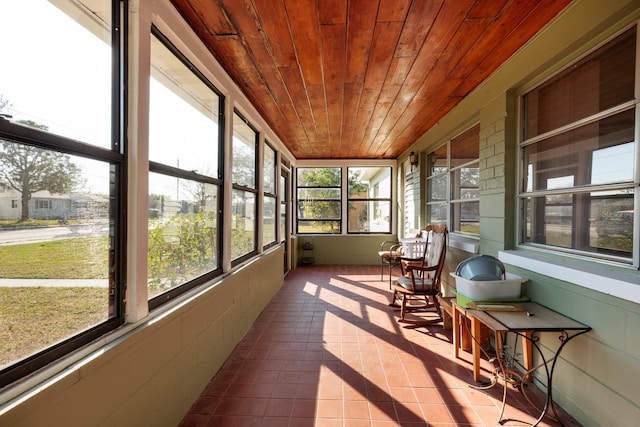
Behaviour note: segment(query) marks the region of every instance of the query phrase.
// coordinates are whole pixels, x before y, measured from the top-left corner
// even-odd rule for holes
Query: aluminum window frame
[[[636,268],[640,265],[640,220],[637,214],[640,210],[640,172],[638,168],[640,161],[639,145],[640,111],[637,106],[640,89],[639,64],[640,36],[636,22],[591,49],[555,73],[520,93],[518,97],[518,158],[517,181],[517,219],[517,246],[530,249],[556,253],[593,261],[632,266]],[[575,184],[559,188],[550,188],[542,189],[528,188],[524,150],[528,147],[583,129],[587,126],[600,123],[626,112],[634,116],[633,140],[635,153],[633,179],[626,182],[614,182],[603,184]],[[527,127],[524,99],[529,93],[561,79],[566,79],[571,70],[596,58],[604,47],[621,39],[628,30],[635,30],[635,74],[633,82],[634,99],[624,101],[605,109],[600,108],[594,113],[526,138],[525,134]],[[596,193],[604,194],[616,191],[631,191],[633,195],[633,208],[635,212],[632,229],[633,235],[630,246],[632,250],[630,256],[624,256],[619,251],[607,250],[598,250],[597,246],[584,245],[575,247],[573,242],[590,241],[590,239],[573,233],[585,233],[584,220],[577,225],[572,221],[572,227],[579,230],[571,232],[572,247],[561,246],[527,240],[527,200],[534,198],[572,196],[574,199],[571,204],[573,209],[581,210],[580,206],[587,202],[576,202],[574,197],[594,199]],[[546,220],[542,218],[542,227],[546,225]]]

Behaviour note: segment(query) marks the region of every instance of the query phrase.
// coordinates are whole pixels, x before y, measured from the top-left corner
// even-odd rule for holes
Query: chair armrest
[[[385,241],[381,243],[380,249],[381,251],[385,250],[385,246],[387,246],[388,244],[389,249],[386,249],[390,251],[394,250],[398,247],[402,246],[401,242],[397,241]]]

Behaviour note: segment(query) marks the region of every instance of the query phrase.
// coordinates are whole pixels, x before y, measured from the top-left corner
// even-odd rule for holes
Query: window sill
[[[513,250],[513,251],[499,251],[499,259],[506,264],[543,274],[547,276],[619,298],[636,303],[640,303],[640,276],[636,270],[632,269],[624,270],[618,267],[594,263],[582,262],[566,257],[556,256]]]
[[[461,250],[470,253],[474,254],[478,254],[480,245],[479,241],[477,240],[466,238],[459,236],[454,235],[450,235],[449,240],[449,247]]]

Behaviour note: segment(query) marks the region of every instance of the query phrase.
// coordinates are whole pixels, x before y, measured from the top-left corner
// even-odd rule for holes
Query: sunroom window
[[[290,232],[290,221],[289,208],[290,190],[289,171],[283,167],[281,170],[279,177],[279,188],[278,193],[280,197],[279,222],[279,238],[280,242],[284,242],[286,248],[286,242]],[[285,270],[287,265],[285,260]],[[284,162],[281,162],[284,167]]]
[[[633,240],[639,226],[634,219],[637,182],[633,174],[637,163],[635,79],[636,31],[635,26],[595,51],[556,76],[522,96],[522,136],[520,146],[520,156],[522,165],[519,198],[522,213],[520,232],[521,243],[544,246],[583,254],[632,262],[634,254]]]
[[[149,128],[149,169],[148,262],[148,294],[151,308],[201,282],[209,276],[221,272],[220,251],[220,209],[221,183],[220,169],[221,138],[220,125],[221,99],[210,83],[200,75],[166,38],[154,26],[151,41],[151,64]]]
[[[118,117],[111,105],[119,105],[119,89],[113,83],[122,79],[111,71],[122,68],[113,63],[120,45],[111,46],[113,29],[120,26],[111,15],[111,0],[95,0],[81,5],[75,1],[64,1],[24,0],[0,2],[0,38],[3,42],[0,72],[0,222],[6,235],[0,250],[0,276],[12,285],[0,287],[0,388],[32,373],[111,331],[123,323],[123,273],[120,262],[124,245],[122,229],[124,194],[121,190],[125,167],[120,133],[115,131]]]
[[[306,167],[297,169],[297,234],[341,234],[341,209],[342,205],[341,196],[341,189],[342,171],[340,167]]]
[[[263,200],[262,223],[262,228],[263,246],[267,247],[276,243],[276,233],[278,226],[278,222],[276,221],[277,203],[276,193],[277,185],[276,151],[266,142],[264,146],[263,173]]]
[[[238,112],[234,113],[233,128],[232,159],[233,164],[232,173],[233,188],[232,194],[231,256],[234,261],[238,262],[257,252],[257,208],[256,203],[258,195],[257,182],[257,152],[258,134],[253,128]]]
[[[349,233],[391,233],[391,167],[348,167],[348,207],[347,212]]]

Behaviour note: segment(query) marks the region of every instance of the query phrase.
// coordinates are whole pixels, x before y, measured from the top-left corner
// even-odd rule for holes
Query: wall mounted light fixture
[[[411,166],[411,167],[412,172],[414,167],[419,165],[419,155],[412,151],[409,155],[409,162]]]

